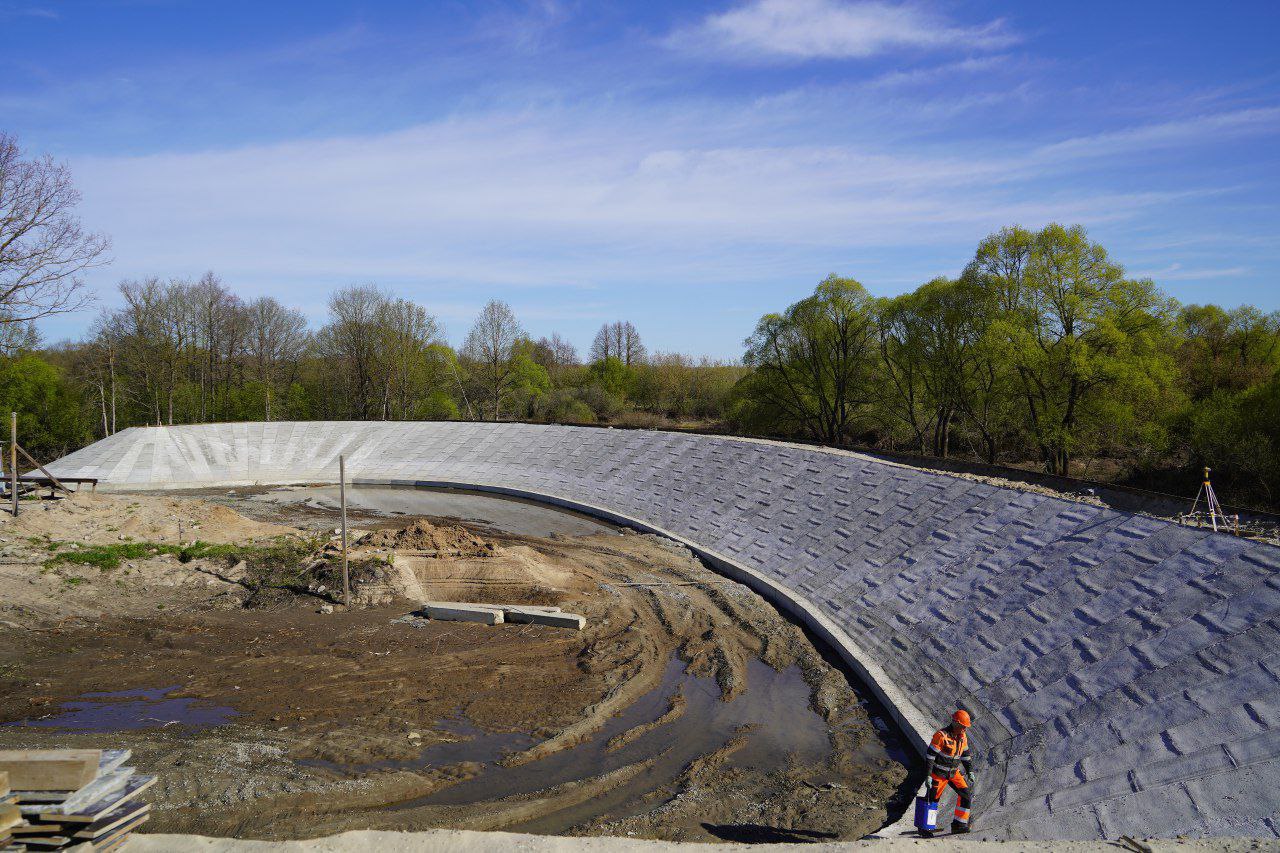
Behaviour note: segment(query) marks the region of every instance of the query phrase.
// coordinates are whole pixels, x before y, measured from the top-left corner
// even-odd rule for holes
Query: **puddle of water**
[[[555,534],[574,536],[616,532],[616,527],[581,514],[519,499],[469,491],[386,486],[354,486],[347,489],[348,511],[378,519],[421,516],[436,520],[477,524],[510,534],[546,537]],[[339,493],[336,485],[294,488],[281,488],[245,495],[236,507],[252,506],[271,507],[286,515],[291,511],[307,511],[329,515],[339,510]]]
[[[237,713],[230,707],[205,705],[197,698],[166,698],[179,689],[180,684],[168,687],[139,689],[114,692],[90,692],[61,705],[61,713],[48,717],[11,722],[3,725],[36,728],[57,728],[78,731],[103,733],[158,728],[178,725],[188,728],[203,728],[225,724]]]
[[[437,743],[426,748],[417,759],[408,764],[414,768],[430,766],[446,766],[468,761],[486,764],[494,764],[510,753],[529,748],[537,742],[536,738],[528,734],[516,732],[485,732],[465,718],[444,720],[435,726],[437,730],[449,733],[459,740]],[[400,770],[407,766],[402,764]]]
[[[642,796],[673,781],[693,759],[719,748],[735,735],[744,734],[748,742],[730,757],[725,766],[773,770],[793,761],[819,766],[831,756],[830,728],[809,706],[810,690],[798,666],[778,672],[757,660],[749,662],[748,691],[731,702],[724,702],[714,678],[685,675],[683,662],[675,658],[667,664],[660,687],[639,698],[586,742],[525,765],[507,768],[496,764],[507,754],[533,746],[537,739],[521,733],[485,733],[464,719],[445,720],[436,727],[467,740],[428,746],[416,760],[347,768],[322,762],[308,763],[347,773],[380,769],[418,769],[470,761],[485,765],[478,775],[426,796],[393,805],[391,810],[404,810],[427,804],[465,805],[533,792],[571,781],[595,776],[647,759],[655,759],[653,766],[625,784],[571,808],[509,828],[513,830],[555,835],[590,819],[606,815],[616,818],[653,808]],[[685,714],[611,752],[605,749],[611,737],[660,717],[678,690],[686,699]],[[866,760],[888,756],[884,746],[868,745]]]

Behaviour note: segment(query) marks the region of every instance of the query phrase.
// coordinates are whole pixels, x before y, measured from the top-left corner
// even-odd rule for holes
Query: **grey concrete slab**
[[[420,612],[429,619],[444,621],[476,622],[487,625],[504,624],[505,616],[503,609],[497,606],[455,602],[424,602]]]
[[[367,482],[454,484],[531,497],[670,535],[691,547],[719,570],[754,586],[825,638],[867,682],[918,747],[959,701],[973,712],[980,769],[975,833],[995,838],[1086,838],[1155,835],[1275,835],[1280,792],[1270,781],[1280,767],[1280,679],[1271,660],[1280,644],[1280,548],[1108,509],[891,464],[852,453],[748,439],[514,424],[301,422],[128,429],[52,464],[54,474],[100,477],[106,487],[159,488],[177,486],[334,481],[339,453],[346,453],[351,477]]]
[[[581,630],[586,626],[586,618],[581,615],[542,608],[507,605],[502,605],[502,610],[505,621],[518,624],[532,624]]]

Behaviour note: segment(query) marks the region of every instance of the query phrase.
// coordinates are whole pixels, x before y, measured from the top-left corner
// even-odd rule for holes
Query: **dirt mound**
[[[484,540],[462,527],[454,526],[435,525],[424,519],[419,519],[404,527],[374,531],[358,541],[360,547],[389,548],[435,552],[437,556],[481,557],[495,554],[495,544]]]
[[[6,514],[0,520],[4,536],[31,537],[101,544],[128,540],[172,543],[200,541],[218,543],[239,543],[266,539],[294,532],[293,528],[251,520],[230,508],[198,499],[178,498],[160,495],[138,495],[82,492],[69,499],[25,504],[17,520]]]

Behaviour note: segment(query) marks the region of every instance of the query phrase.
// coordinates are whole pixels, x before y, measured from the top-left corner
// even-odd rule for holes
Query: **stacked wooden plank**
[[[114,851],[126,842],[130,833],[149,818],[150,805],[139,796],[155,782],[155,777],[136,773],[135,768],[125,765],[131,754],[129,750],[0,750],[0,778],[0,789],[8,792],[0,800],[0,848],[0,852],[57,850]]]

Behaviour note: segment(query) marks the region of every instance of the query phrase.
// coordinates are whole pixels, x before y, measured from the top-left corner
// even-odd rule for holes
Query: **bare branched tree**
[[[272,421],[271,388],[277,385],[287,387],[296,376],[299,361],[308,342],[306,317],[299,311],[287,308],[271,297],[261,297],[245,306],[248,325],[245,350],[254,370],[255,378],[265,389],[264,412],[266,421]]]
[[[40,336],[33,321],[10,323],[0,322],[0,355],[7,357],[13,356],[25,351],[36,350],[40,345]]]
[[[119,354],[124,336],[121,313],[103,313],[95,321],[85,346],[84,360],[80,367],[80,375],[95,391],[101,416],[103,437],[111,436],[117,431]]]
[[[532,344],[532,356],[535,361],[543,366],[554,379],[566,368],[577,366],[581,363],[575,346],[556,333],[549,338],[543,337]]]
[[[604,324],[597,333],[591,346],[590,357],[592,361],[599,362],[611,357],[616,358],[628,366],[638,365],[644,362],[646,353],[645,348],[635,327],[630,321],[619,321]]]
[[[567,367],[579,365],[580,361],[577,349],[572,343],[564,339],[557,333],[553,333],[550,339],[546,341],[557,367]]]
[[[380,415],[382,419],[403,419],[410,416],[415,399],[441,383],[437,368],[441,367],[433,349],[444,344],[442,327],[436,318],[419,305],[405,299],[386,299],[374,314],[378,329],[377,342],[377,373],[381,388]]]
[[[512,376],[513,349],[524,334],[510,306],[504,302],[493,299],[483,308],[467,338],[462,353],[474,363],[492,403],[494,421],[500,418],[502,399]]]
[[[68,168],[49,157],[24,159],[15,137],[0,132],[0,324],[22,323],[46,316],[78,310],[90,299],[84,289],[83,272],[108,263],[109,242],[105,236],[85,232],[74,210],[82,198],[74,186]]]
[[[379,401],[376,374],[378,346],[378,319],[388,296],[374,284],[345,288],[332,295],[329,301],[330,321],[320,332],[317,339],[321,352],[341,366],[346,375],[340,387],[345,386],[348,410],[358,419],[372,419],[377,417]]]

